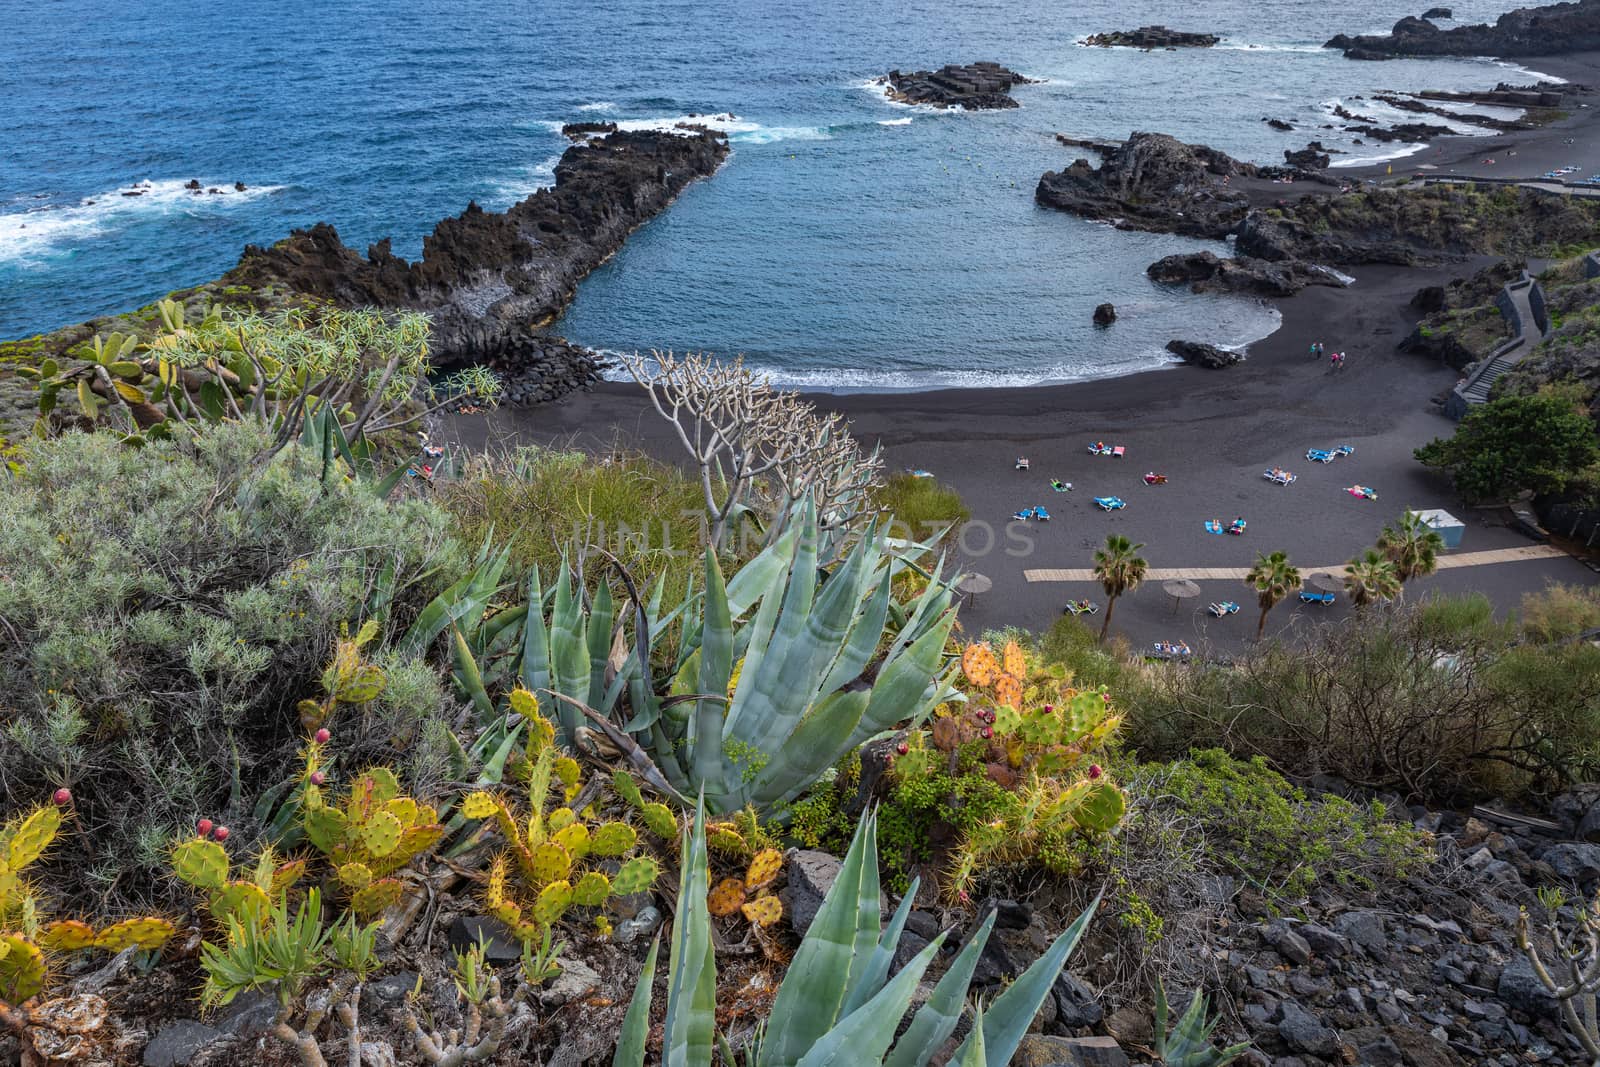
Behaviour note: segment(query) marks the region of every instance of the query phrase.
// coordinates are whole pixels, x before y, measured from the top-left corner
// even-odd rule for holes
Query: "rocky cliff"
[[[340,305],[406,308],[427,311],[434,320],[434,351],[439,363],[503,361],[532,328],[547,323],[564,309],[580,280],[619,248],[631,231],[663,210],[691,181],[712,174],[729,152],[724,137],[702,129],[687,128],[674,131],[617,132],[568,148],[555,169],[555,186],[538,192],[502,213],[487,212],[473,202],[460,216],[442,220],[424,241],[422,257],[412,264],[392,254],[388,239],[370,247],[365,258],[343,244],[332,226],[322,222],[268,247],[248,246],[238,265],[221,280],[227,285],[279,289],[329,300]]]
[[[1119,228],[1165,232],[1217,238],[1235,229],[1249,210],[1248,196],[1241,190],[1228,188],[1224,180],[1237,175],[1254,176],[1258,170],[1208,146],[1185,144],[1166,134],[1136,132],[1120,145],[1102,147],[1103,162],[1099,168],[1081,158],[1062,171],[1043,174],[1036,189],[1036,202],[1088,218],[1110,221]]]
[[[1021,106],[1008,94],[1014,86],[1034,81],[994,62],[981,61],[964,66],[948,64],[936,71],[891,72],[878,82],[886,85],[889,98],[899,103],[971,110],[1007,109]]]

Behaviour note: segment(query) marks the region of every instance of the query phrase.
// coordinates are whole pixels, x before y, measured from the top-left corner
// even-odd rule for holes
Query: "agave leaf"
[[[984,1032],[984,1007],[980,1003],[975,1006],[972,1034],[972,1038],[967,1044],[965,1053],[959,1061],[958,1067],[987,1067],[987,1059]]]
[[[707,903],[709,872],[704,832],[705,820],[704,802],[698,801],[693,832],[684,838],[680,859],[679,912],[674,925],[667,1007],[663,1025],[663,1067],[703,1067],[710,1064],[715,1030],[715,996],[716,970]]]
[[[459,627],[451,626],[454,657],[456,662],[455,671],[456,680],[473,704],[481,723],[494,717],[495,708],[486,691],[480,669]]]
[[[695,702],[689,739],[694,780],[719,801],[727,794],[724,772],[726,765],[723,749],[726,703],[722,698],[727,690],[733,667],[733,641],[732,620],[724,580],[714,552],[707,547],[705,559],[704,619],[699,652],[698,693],[703,695]]]
[[[799,1062],[798,1067],[857,1067],[861,1065],[881,1063],[922,976],[944,939],[942,933],[901,970],[895,977],[864,1004],[849,1014],[817,1041]]]
[[[740,618],[780,580],[780,576],[789,571],[799,533],[799,524],[791,524],[788,530],[772,545],[765,548],[741,567],[728,582],[728,597],[731,613],[734,618]]]
[[[784,741],[765,752],[766,762],[752,782],[738,792],[739,808],[750,802],[764,809],[792,798],[815,783],[823,772],[849,753],[853,747],[848,743],[870,702],[870,693],[864,689],[831,694],[813,707]]]
[[[838,1018],[852,967],[860,893],[868,840],[875,837],[875,815],[869,814],[860,821],[839,873],[792,960],[771,1009],[760,1062],[761,1067],[785,1067],[796,1064]]]
[[[404,654],[415,656],[425,651],[439,635],[452,625],[466,624],[469,630],[474,629],[490,599],[499,588],[501,575],[509,559],[509,548],[493,553],[491,549],[492,543],[486,539],[475,564],[464,576],[432,600],[401,639],[397,647]]]
[[[960,1021],[968,989],[980,956],[992,931],[997,913],[991,909],[978,929],[969,939],[935,987],[934,992],[914,1016],[910,1025],[885,1062],[885,1067],[924,1067],[955,1031]]]
[[[585,701],[600,710],[604,710],[604,695],[607,689],[606,675],[608,670],[615,618],[615,605],[608,583],[602,579],[599,583],[590,607],[586,624],[587,650],[590,667],[590,674]]]
[[[646,958],[622,1024],[620,1038],[612,1062],[612,1067],[643,1067],[649,1028],[649,1017],[660,938],[658,932]]]
[[[580,598],[574,592],[570,568],[563,562],[556,588],[550,623],[550,656],[552,672],[551,688],[565,695],[587,701],[591,672],[584,616]],[[563,703],[556,709],[565,738],[572,739],[579,722],[579,713],[569,705]]]
[[[846,641],[835,658],[818,690],[825,697],[859,676],[872,660],[884,632],[892,590],[889,576],[884,573],[866,609],[857,615]]]
[[[539,568],[535,565],[531,570],[528,581],[528,612],[523,632],[521,660],[519,669],[522,686],[532,692],[537,693],[551,687],[550,654],[549,634],[545,624]]]
[[[920,884],[920,879],[913,879],[866,965],[848,992],[842,1010],[843,1014],[848,1015],[878,992],[885,981]]]
[[[870,702],[842,749],[848,752],[873,736],[894,727],[898,722],[911,717],[927,700],[928,687],[938,676],[948,635],[955,621],[954,611],[941,618],[938,623],[914,642],[906,652],[891,659],[881,668],[872,689]]]
[[[981,1032],[987,1055],[987,1067],[1007,1067],[1016,1048],[1027,1031],[1044,1000],[1097,909],[1104,890],[1085,910],[1019,978],[996,998],[986,1016]],[[970,1035],[957,1054],[965,1055],[973,1039]]]

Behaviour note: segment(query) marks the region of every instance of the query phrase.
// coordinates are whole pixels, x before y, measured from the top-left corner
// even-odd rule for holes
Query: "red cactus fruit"
[[[229,829],[225,826],[218,826],[215,830],[213,835],[216,841],[221,842],[226,840],[230,833]]]
[[[325,728],[319,728],[314,735],[314,741],[318,744],[325,744],[331,739],[331,732]]]
[[[992,727],[986,726],[981,729],[982,736],[987,739],[993,737],[993,731]]]
[[[322,786],[326,780],[325,774],[320,771],[312,773],[310,777],[311,784],[318,786]]]
[[[65,806],[71,803],[72,799],[72,795],[69,789],[63,787],[55,791],[53,795],[53,800],[56,805],[61,806]]]
[[[1092,780],[1102,777],[1104,772],[1100,765],[1096,764],[1090,767],[1088,771],[1089,778]]]
[[[213,822],[205,817],[197,821],[196,831],[199,836],[204,838],[209,836],[213,828]]]
[[[897,754],[906,755],[910,749],[906,742],[902,741],[896,747]]]
[[[1046,714],[1053,713],[1054,709],[1053,705],[1046,703],[1042,709]]]

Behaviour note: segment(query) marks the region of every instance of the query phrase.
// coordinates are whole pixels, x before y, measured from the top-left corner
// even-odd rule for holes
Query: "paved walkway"
[[[1536,544],[1512,548],[1439,556],[1436,563],[1439,570],[1566,556],[1564,551],[1551,545]],[[1146,571],[1145,581],[1162,581],[1174,579],[1209,580],[1244,580],[1249,568],[1151,568]],[[1032,569],[1023,571],[1027,582],[1088,582],[1097,580],[1091,568],[1074,569]],[[1341,563],[1313,568],[1299,567],[1301,574],[1305,576],[1324,572],[1342,576],[1346,563]]]

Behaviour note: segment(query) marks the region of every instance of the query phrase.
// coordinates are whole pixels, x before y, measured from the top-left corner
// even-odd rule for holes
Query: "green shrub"
[[[1531,640],[1547,642],[1569,639],[1600,626],[1600,588],[1552,583],[1541,592],[1524,594],[1521,604],[1521,623],[1524,634]]]
[[[1451,476],[1457,489],[1469,499],[1505,498],[1523,491],[1560,493],[1600,461],[1594,424],[1585,407],[1582,387],[1565,384],[1545,386],[1533,394],[1501,396],[1468,411],[1451,438],[1437,438],[1414,452],[1423,465],[1440,468]]]
[[[1099,643],[1093,630],[1075,617],[1065,616],[1055,622],[1042,638],[1040,644],[1042,656],[1045,662],[1062,665],[1081,684],[1089,686],[1110,686],[1116,694],[1125,696],[1124,687],[1133,684],[1132,672],[1115,649]]]
[[[874,492],[874,503],[878,509],[893,516],[895,523],[891,531],[893,535],[924,541],[943,529],[951,537],[958,535],[960,526],[971,518],[971,513],[956,490],[933,479],[903,472],[893,475]]]
[[[1284,903],[1303,898],[1315,884],[1330,882],[1346,889],[1376,889],[1382,882],[1403,877],[1429,858],[1423,837],[1407,823],[1392,820],[1381,802],[1358,805],[1332,794],[1309,798],[1268,766],[1264,759],[1236,760],[1220,749],[1195,750],[1184,760],[1141,767],[1129,790],[1151,796],[1196,821],[1204,839],[1207,861],[1256,887],[1271,902]]]
[[[159,844],[172,830],[206,814],[248,834],[250,807],[264,789],[290,773],[301,728],[295,702],[313,694],[342,624],[372,618],[392,633],[464,562],[443,510],[423,502],[386,503],[355,480],[321,479],[321,461],[292,447],[261,465],[265,434],[252,426],[224,425],[194,439],[123,448],[112,435],[72,434],[27,445],[16,477],[0,479],[0,615],[7,639],[0,646],[0,688],[5,708],[4,743],[0,745],[0,789],[7,806],[69,784],[88,833],[74,838],[59,853],[104,888],[137,889],[140,867],[160,868]],[[375,654],[393,681],[383,694],[346,722],[330,722],[352,760],[404,754],[412,768],[438,760],[445,739],[438,722],[442,692],[430,669]]]
[[[511,550],[511,567],[524,572],[536,564],[546,576],[556,574],[567,545],[599,545],[617,556],[641,582],[652,582],[657,574],[667,573],[667,602],[682,594],[690,574],[699,569],[705,538],[705,512],[700,488],[680,470],[638,454],[619,452],[597,459],[583,453],[528,447],[474,458],[461,480],[449,484],[440,498],[456,517],[464,542],[477,544],[490,534]]]
[[[1124,690],[1120,698],[1128,713],[1127,739],[1146,757],[1176,758],[1189,746],[1219,747],[1240,755],[1262,755],[1290,774],[1332,773],[1355,784],[1437,801],[1468,802],[1490,796],[1549,791],[1585,777],[1600,758],[1600,650],[1584,643],[1516,644],[1516,627],[1495,621],[1486,598],[1436,597],[1396,610],[1368,611],[1364,618],[1322,628],[1316,643],[1292,648],[1272,643],[1248,652],[1228,667],[1145,672],[1143,686]]]

